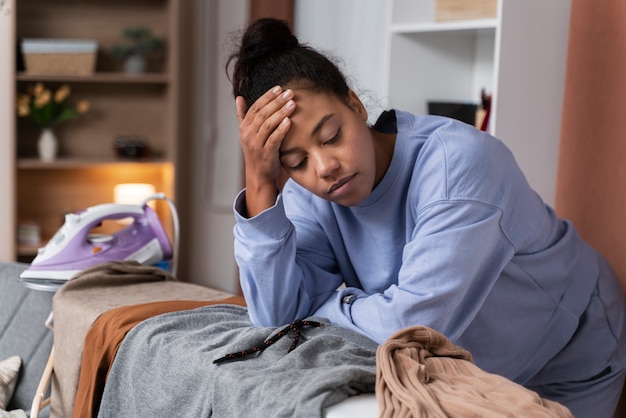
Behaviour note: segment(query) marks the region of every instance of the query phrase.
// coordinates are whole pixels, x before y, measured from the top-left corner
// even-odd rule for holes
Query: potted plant
[[[40,82],[34,85],[30,85],[25,93],[18,93],[17,100],[17,110],[18,116],[26,118],[42,129],[38,142],[38,149],[40,160],[49,162],[55,159],[57,151],[57,141],[53,128],[66,121],[78,118],[89,110],[90,104],[87,100],[81,100],[74,106],[69,103],[71,91],[69,85],[63,85],[54,92]]]
[[[125,28],[122,32],[123,43],[114,45],[111,52],[115,58],[125,61],[125,71],[129,73],[141,73],[145,71],[146,65],[145,58],[146,54],[160,50],[164,44],[161,38],[154,36],[150,28],[142,26]]]

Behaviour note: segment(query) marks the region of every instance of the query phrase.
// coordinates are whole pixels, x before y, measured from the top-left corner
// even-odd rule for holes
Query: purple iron
[[[18,276],[27,286],[36,287],[38,281],[50,284],[62,284],[84,269],[106,262],[133,260],[145,265],[153,265],[172,258],[173,250],[167,235],[155,211],[146,203],[150,200],[163,198],[162,193],[146,198],[141,205],[107,203],[91,207],[79,212],[67,214],[63,225],[52,238],[45,247],[41,248],[29,267]],[[109,234],[92,234],[92,230],[106,220],[120,220],[132,217],[132,222],[115,233]],[[178,222],[173,204],[166,198],[170,204],[176,227]]]

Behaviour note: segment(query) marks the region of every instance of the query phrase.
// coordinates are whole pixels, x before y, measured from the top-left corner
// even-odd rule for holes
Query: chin
[[[333,200],[332,199],[333,202],[346,207],[351,207],[356,206],[360,204],[366,200],[369,195],[369,192],[367,195],[363,196],[359,196],[355,195],[347,196],[344,198]]]

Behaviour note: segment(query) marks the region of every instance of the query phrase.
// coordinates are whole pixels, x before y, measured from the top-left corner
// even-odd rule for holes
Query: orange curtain
[[[555,208],[558,214],[573,221],[583,238],[608,258],[626,290],[626,0],[572,0],[568,54]]]
[[[558,214],[573,221],[583,238],[607,257],[616,271],[626,291],[626,24],[626,2],[622,0],[572,0],[568,51],[555,208]],[[616,418],[626,418],[626,390],[615,413]]]

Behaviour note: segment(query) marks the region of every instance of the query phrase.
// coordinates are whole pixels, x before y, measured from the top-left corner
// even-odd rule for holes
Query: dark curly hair
[[[242,36],[238,49],[231,54],[226,64],[227,75],[233,62],[232,75],[228,77],[232,84],[234,97],[243,96],[248,107],[267,91],[276,85],[285,87],[296,83],[303,87],[333,95],[345,102],[348,97],[349,89],[345,77],[338,67],[325,56],[307,45],[301,44],[284,21],[271,18],[262,18],[249,25]]]

